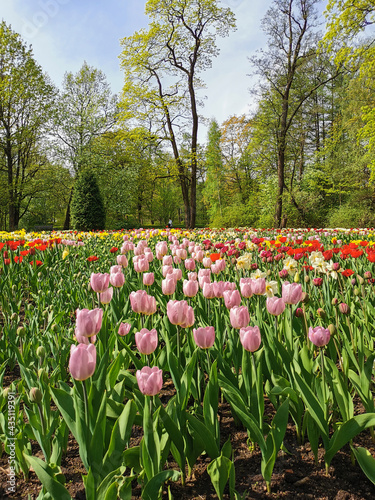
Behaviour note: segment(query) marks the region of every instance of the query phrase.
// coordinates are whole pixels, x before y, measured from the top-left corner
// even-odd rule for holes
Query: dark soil
[[[367,478],[358,465],[352,463],[349,445],[339,451],[333,459],[327,475],[323,460],[323,450],[319,450],[319,464],[316,463],[308,441],[301,445],[297,443],[294,426],[290,422],[284,441],[285,451],[280,451],[274,468],[271,487],[271,493],[267,493],[265,482],[261,475],[261,454],[258,448],[251,452],[247,443],[247,431],[236,426],[231,415],[229,406],[225,403],[219,407],[219,414],[222,444],[230,437],[234,454],[236,489],[244,500],[257,499],[293,499],[350,500],[375,500],[375,487]],[[205,500],[218,499],[206,469],[211,459],[202,455],[198,460],[184,487],[180,482],[168,484],[175,500]],[[67,452],[62,461],[61,468],[66,480],[66,486],[73,499],[86,500],[82,477],[86,473],[79,456],[78,447],[73,437],[70,436]],[[16,481],[16,493],[7,494],[8,457],[4,452],[0,459],[0,499],[28,499],[35,500],[41,488],[40,480],[32,470],[27,481],[19,476]],[[354,445],[366,447],[375,458],[375,446],[371,439],[370,433],[366,431],[354,438]],[[141,429],[135,426],[131,445],[139,444],[142,434]],[[141,487],[134,482],[132,499],[141,498]],[[271,404],[265,404],[265,417],[273,417],[274,411]],[[167,383],[160,400],[167,400],[170,390]],[[43,459],[37,444],[33,442],[33,453]],[[171,469],[179,469],[172,461],[166,466]],[[364,409],[357,403],[356,413],[361,413]],[[229,500],[229,490],[225,490],[224,499]],[[163,493],[163,498],[168,499],[167,486]]]

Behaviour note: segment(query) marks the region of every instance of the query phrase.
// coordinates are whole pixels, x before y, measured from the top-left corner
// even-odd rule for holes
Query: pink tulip
[[[209,269],[199,269],[198,274],[198,278],[205,276],[210,277],[211,273],[211,270]]]
[[[155,246],[155,251],[160,255],[163,257],[164,256],[168,253],[168,246],[166,241],[160,241],[162,242],[158,242]]]
[[[94,335],[89,338],[84,336],[80,334],[77,328],[75,328],[75,335],[74,333],[75,338],[78,343],[82,343],[88,345],[91,343],[94,344],[96,341],[96,335]]]
[[[152,272],[148,273],[144,273],[143,276],[143,284],[146,286],[151,286],[154,282],[154,273]]]
[[[184,263],[186,270],[190,271],[194,271],[196,266],[195,264],[195,260],[192,258],[188,258],[190,259],[186,259]]]
[[[120,265],[113,265],[115,266],[111,266],[110,270],[110,274],[119,273],[117,272],[122,272],[122,266]]]
[[[185,314],[185,317],[182,323],[180,324],[181,328],[188,328],[193,326],[195,322],[195,317],[193,308],[191,306],[187,306]]]
[[[249,312],[246,306],[234,306],[234,307],[230,309],[230,320],[232,327],[236,329],[240,329],[246,327],[248,324],[250,320]]]
[[[286,281],[282,285],[282,298],[286,304],[296,304],[302,300],[302,288],[301,284],[295,283],[290,283]]]
[[[163,265],[162,268],[162,274],[164,278],[168,275],[166,274],[171,274],[173,273],[173,269],[172,265],[168,265]]]
[[[206,327],[200,327],[196,329],[193,329],[194,340],[198,347],[205,349],[209,348],[213,346],[215,341],[215,332],[214,327],[210,326]]]
[[[162,280],[162,293],[165,295],[171,295],[175,293],[176,287],[176,280],[172,274],[168,274],[164,280]]]
[[[314,345],[318,347],[322,347],[328,344],[330,340],[330,333],[329,329],[326,329],[320,326],[318,326],[314,328],[310,327],[309,330],[309,334],[308,332],[309,339]]]
[[[107,273],[102,274],[100,273],[92,273],[90,279],[90,283],[91,287],[94,292],[99,293],[103,292],[108,288],[109,284],[110,275]]]
[[[157,308],[156,301],[155,297],[148,295],[147,294],[145,306],[143,313],[143,314],[147,315],[151,315],[155,313],[156,313]]]
[[[189,280],[184,280],[183,287],[183,291],[184,295],[188,297],[192,297],[196,296],[197,293],[199,288],[199,285],[197,281]]]
[[[176,255],[179,259],[184,260],[187,258],[187,253],[186,249],[182,248],[176,250]]]
[[[196,281],[198,280],[198,276],[196,272],[189,272],[188,275],[188,280],[191,281]]]
[[[133,251],[134,249],[134,244],[132,242],[126,241],[125,241],[122,246],[121,249],[121,254],[124,254],[130,251]]]
[[[118,264],[124,268],[128,267],[128,260],[126,256],[122,254],[118,255],[117,255],[116,259]]]
[[[211,261],[210,257],[206,257],[202,259],[203,266],[206,268],[210,268],[212,264],[212,259]]]
[[[178,268],[174,268],[172,272],[172,273],[176,280],[176,282],[181,279],[182,279],[182,270]]]
[[[181,258],[176,255],[173,258],[173,260],[174,264],[178,265],[181,264],[182,261]]]
[[[265,278],[259,278],[254,280],[253,280],[251,284],[251,288],[254,295],[264,295],[266,292],[266,283]]]
[[[252,286],[251,286],[253,281],[255,281],[250,278],[241,278],[240,281],[240,289],[241,293],[244,298],[249,298],[253,295]]]
[[[203,291],[204,284],[207,283],[211,283],[211,280],[209,276],[200,276],[202,277],[198,277],[199,288],[200,287]]]
[[[69,364],[69,370],[72,376],[76,380],[82,381],[92,376],[95,370],[96,366],[96,348],[94,344],[87,344],[79,343],[81,344],[71,346]]]
[[[153,252],[150,250],[144,252],[146,253],[144,254],[149,263],[153,261],[154,257]]]
[[[215,298],[214,284],[212,283],[206,283],[206,281],[203,285],[203,296],[207,299],[211,299]]]
[[[269,313],[275,316],[277,316],[281,314],[285,309],[285,303],[283,299],[275,296],[267,298],[266,303],[266,307]]]
[[[121,336],[125,336],[129,333],[131,328],[131,324],[123,322],[119,325],[118,334]]]
[[[212,274],[217,275],[222,271],[221,266],[219,264],[215,263],[213,265],[212,263],[211,270]]]
[[[135,340],[138,351],[142,354],[148,355],[155,351],[158,344],[158,337],[156,329],[149,330],[145,328],[135,333]]]
[[[198,250],[197,252],[196,250],[193,256],[196,261],[201,262],[203,261],[204,256],[204,252],[202,250]]]
[[[131,304],[132,309],[135,313],[139,313],[148,315],[156,313],[156,299],[148,294],[145,290],[139,290],[137,291],[132,291],[129,297]]]
[[[184,300],[180,301],[176,300],[170,300],[167,304],[167,315],[170,322],[175,325],[181,325],[185,322],[188,310],[188,303]]]
[[[240,339],[241,343],[245,350],[252,352],[256,351],[260,347],[261,341],[261,337],[259,327],[257,326],[252,327],[248,326],[249,327],[244,327],[240,329]]]
[[[133,262],[134,270],[137,272],[147,272],[149,269],[149,263],[146,256],[144,255],[141,255],[133,257]]]
[[[113,288],[111,287],[105,291],[99,294],[99,297],[100,303],[104,304],[108,304],[112,300],[113,294]]]
[[[163,266],[172,266],[173,264],[173,259],[172,255],[164,255],[162,261]]]
[[[216,298],[223,298],[223,295],[226,288],[225,287],[225,282],[223,281],[215,281],[214,283],[213,281],[213,286],[214,294]]]
[[[84,309],[81,310],[77,309],[76,312],[76,325],[78,333],[83,336],[88,337],[98,334],[102,325],[103,310],[100,308],[96,308],[92,310]]]
[[[125,277],[123,273],[121,272],[117,272],[115,273],[111,273],[110,276],[110,281],[111,285],[117,288],[119,288],[123,286],[125,282]]]
[[[155,366],[151,368],[145,365],[141,370],[137,370],[136,375],[137,380],[140,391],[145,395],[149,396],[153,396],[159,393],[162,387],[163,383],[162,370]]]
[[[228,309],[230,309],[236,306],[239,306],[241,302],[241,298],[240,294],[238,290],[224,290],[223,294],[225,305]]]

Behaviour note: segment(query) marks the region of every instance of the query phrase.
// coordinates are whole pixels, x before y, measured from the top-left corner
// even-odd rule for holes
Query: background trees
[[[374,35],[368,28],[375,22],[373,2],[328,1],[328,26],[324,37],[319,33],[314,0],[275,0],[262,22],[268,43],[249,60],[259,79],[249,97],[254,106],[251,115],[229,116],[221,123],[212,118],[205,144],[198,144],[198,131],[203,119],[200,115],[203,88],[202,75],[217,55],[216,36],[227,36],[235,24],[233,14],[213,0],[148,0],[145,7],[151,24],[122,41],[122,66],[125,74],[123,94],[120,104],[112,93],[104,73],[85,62],[76,74],[66,72],[61,90],[56,89],[33,58],[32,52],[4,21],[0,27],[0,230],[54,223],[57,228],[69,227],[69,208],[74,185],[81,170],[95,178],[101,195],[108,229],[152,225],[164,226],[171,217],[175,226],[209,225],[214,226],[375,226],[375,168]]]
[[[17,229],[20,219],[27,211],[32,200],[42,189],[35,181],[36,177],[48,163],[44,152],[46,144],[44,140],[50,120],[55,93],[55,89],[33,57],[32,50],[27,48],[18,34],[14,32],[3,20],[0,26],[0,174],[2,189],[1,205],[3,213],[8,211],[8,226],[11,231]]]
[[[168,142],[174,157],[184,205],[186,227],[194,227],[196,222],[196,202],[198,159],[199,91],[204,86],[198,75],[211,66],[212,58],[219,54],[215,42],[216,36],[226,36],[235,26],[234,17],[230,9],[218,7],[217,2],[213,0],[147,0],[146,13],[151,19],[148,30],[142,30],[129,37],[122,40],[123,51],[121,56],[125,79],[124,91],[121,104],[123,121],[134,119],[150,130],[156,137]],[[189,156],[184,159],[181,154],[181,144],[185,133],[190,136]]]

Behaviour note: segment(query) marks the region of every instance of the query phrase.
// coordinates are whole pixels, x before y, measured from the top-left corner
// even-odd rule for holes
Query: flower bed
[[[277,470],[284,461],[288,443],[295,451],[308,444],[309,459],[324,475],[343,450],[357,463],[366,484],[366,491],[374,492],[374,371],[375,301],[374,288],[375,230],[259,230],[240,228],[229,230],[139,230],[114,232],[27,234],[23,232],[12,234],[0,233],[0,290],[3,332],[0,339],[0,375],[5,382],[0,404],[2,444],[7,455],[8,493],[17,499],[17,483],[34,471],[43,486],[40,498],[71,498],[73,493],[62,473],[68,450],[75,446],[80,456],[86,498],[115,498],[133,494],[155,499],[168,490],[183,499],[197,471],[204,471],[205,484],[218,498],[241,497],[252,485],[245,486],[238,460],[238,435],[244,435],[243,461],[256,456],[259,480],[269,493],[280,486]],[[299,483],[294,470],[289,483]],[[230,419],[230,432],[226,431],[224,418]]]

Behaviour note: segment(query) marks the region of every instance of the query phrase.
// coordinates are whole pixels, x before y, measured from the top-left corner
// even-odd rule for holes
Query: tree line
[[[322,17],[317,15],[318,0],[274,0],[261,23],[268,40],[266,47],[249,57],[249,69],[244,68],[244,79],[250,68],[259,78],[248,99],[257,104],[252,115],[230,116],[221,124],[211,119],[206,144],[198,144],[198,130],[203,121],[204,72],[219,55],[215,38],[229,35],[235,28],[235,18],[231,10],[220,6],[217,0],[147,0],[146,13],[150,19],[149,26],[121,40],[121,65],[124,75],[123,94],[119,97],[113,94],[104,74],[85,62],[77,73],[66,73],[60,90],[56,87],[35,60],[32,51],[4,20],[0,28],[0,230],[13,230],[50,224],[60,228],[91,229],[132,227],[149,225],[162,226],[171,217],[175,225],[193,228],[197,225],[273,227],[298,226],[375,226],[375,135],[374,36],[375,8],[371,1],[329,0],[325,11],[326,23],[322,32]]]

